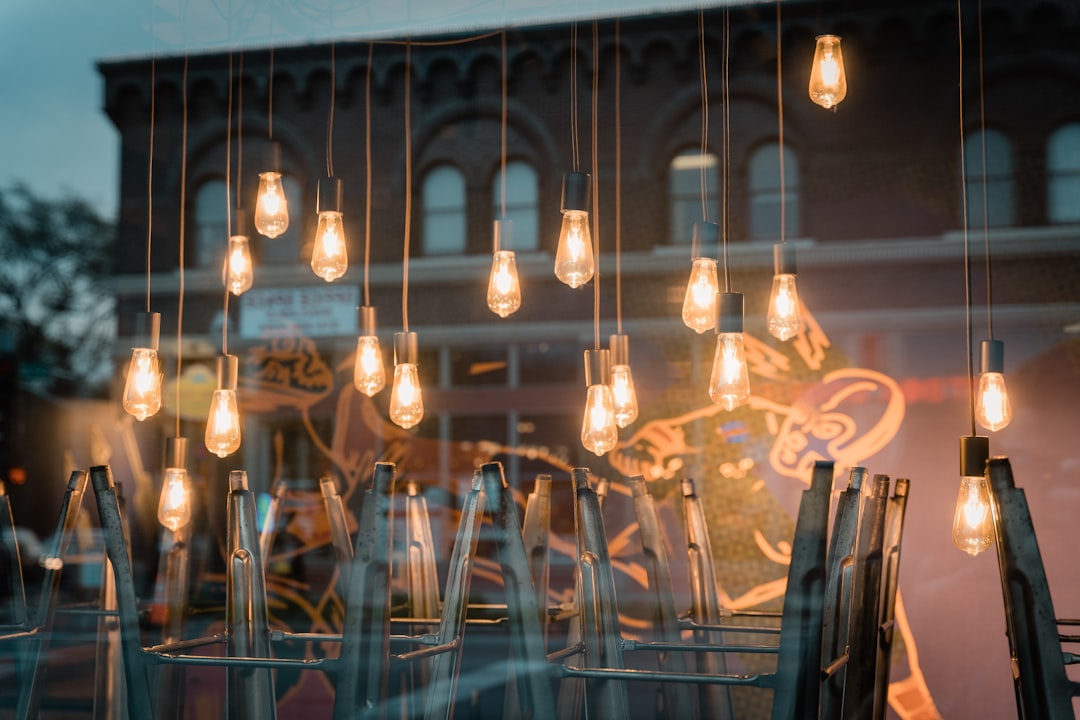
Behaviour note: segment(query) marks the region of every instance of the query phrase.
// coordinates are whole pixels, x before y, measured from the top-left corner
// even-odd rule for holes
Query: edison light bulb
[[[796,274],[778,274],[773,277],[772,288],[770,296],[767,320],[768,332],[781,341],[785,341],[797,335],[802,326],[799,310],[799,303],[796,286]]]
[[[555,273],[558,279],[573,288],[580,287],[592,279],[595,268],[591,234],[589,227],[589,220],[587,211],[568,210],[564,213],[555,261]]]
[[[157,413],[162,406],[162,373],[159,366],[157,351],[147,348],[134,348],[125,383],[122,403],[125,411],[141,421]]]
[[[995,372],[985,372],[980,375],[975,407],[976,419],[980,426],[992,431],[997,431],[1007,426],[1012,418],[1012,411],[1003,375]]]
[[[746,402],[749,397],[749,383],[743,338],[742,333],[720,333],[717,337],[716,349],[710,382],[709,393],[712,401],[729,411]]]
[[[490,309],[499,316],[504,318],[517,311],[521,304],[521,290],[513,251],[501,250],[494,253],[488,287],[487,296],[487,302]]]
[[[264,236],[272,239],[278,237],[288,229],[289,223],[288,207],[280,172],[264,172],[259,175],[259,185],[255,211],[254,221],[257,231]]]
[[[160,331],[160,313],[137,313],[135,320],[134,347],[129,365],[122,397],[122,405],[125,411],[141,421],[157,413],[162,406],[162,388],[163,374],[161,370],[157,351]]]
[[[585,366],[585,384],[587,388],[586,403],[582,419],[581,440],[583,447],[601,457],[614,448],[618,440],[618,435],[614,407],[614,399],[611,387],[611,371],[610,354],[607,349],[585,350],[584,356]]]
[[[590,385],[587,390],[587,396],[581,431],[581,439],[583,447],[601,457],[614,448],[618,440],[612,389],[607,385]]]
[[[175,532],[189,523],[191,518],[191,489],[188,475],[186,469],[170,467],[165,470],[158,508],[157,515],[159,521],[163,526],[171,531]]]
[[[216,455],[223,458],[235,452],[240,447],[241,437],[238,409],[235,390],[217,389],[213,393],[205,436],[206,448]]]
[[[422,420],[424,412],[422,397],[422,391],[419,380],[417,365],[410,363],[403,363],[395,366],[394,377],[389,411],[391,420],[396,424],[407,429],[413,427]]]
[[[961,550],[973,556],[989,548],[995,540],[988,485],[984,476],[962,477],[953,523],[952,536],[954,544]]]
[[[981,372],[975,400],[975,417],[980,426],[992,431],[1000,430],[1008,425],[1012,418],[1012,410],[1003,374],[1004,366],[1004,342],[999,340],[983,340],[981,346]]]
[[[328,282],[334,281],[344,275],[348,267],[348,259],[342,220],[342,213],[333,211],[326,211],[319,214],[319,220],[310,264],[314,273]]]
[[[626,365],[613,365],[611,369],[612,382],[611,387],[613,399],[613,409],[617,426],[623,428],[634,422],[638,415],[638,408],[636,392],[630,367]]]
[[[716,301],[718,289],[717,262],[711,258],[698,258],[694,260],[687,286],[682,309],[682,319],[685,325],[700,334],[715,327],[716,317]]]
[[[358,338],[354,370],[354,386],[361,392],[370,397],[379,392],[385,385],[385,373],[381,350],[378,338],[372,335],[366,335]]]
[[[718,294],[717,311],[717,341],[709,388],[709,394],[712,401],[729,411],[746,402],[749,397],[749,381],[743,335],[743,296],[739,293],[725,292]]]
[[[240,421],[236,397],[236,391],[238,376],[238,359],[232,355],[223,355],[218,358],[218,380],[217,389],[213,392],[204,439],[207,449],[214,454],[223,458],[235,452],[240,447],[241,441]]]
[[[401,332],[394,335],[395,365],[389,412],[391,420],[396,424],[406,429],[413,427],[423,419],[424,411],[421,386],[419,379],[417,361],[418,353],[416,332]]]
[[[827,109],[833,108],[845,98],[847,89],[846,78],[840,44],[840,37],[835,35],[823,35],[818,37],[809,83],[809,95],[813,102]]]
[[[225,269],[226,281],[226,286],[233,295],[238,296],[253,286],[253,267],[248,238],[243,235],[232,235],[229,240]]]
[[[609,346],[609,352],[611,364],[611,385],[616,425],[622,429],[635,421],[638,415],[638,406],[636,392],[629,362],[629,336],[624,334],[610,335]]]

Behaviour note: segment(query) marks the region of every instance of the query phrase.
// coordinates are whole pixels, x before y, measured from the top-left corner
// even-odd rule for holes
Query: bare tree
[[[20,184],[7,189],[0,188],[0,335],[8,335],[8,347],[38,390],[59,394],[88,394],[103,386],[111,376],[110,343],[115,334],[114,300],[106,289],[114,234],[112,226],[85,201],[74,196],[53,200],[41,198]]]

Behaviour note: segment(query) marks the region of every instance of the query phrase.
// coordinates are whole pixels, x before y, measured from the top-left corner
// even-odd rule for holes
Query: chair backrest
[[[547,474],[540,474],[536,477],[533,489],[527,498],[522,533],[530,568],[530,573],[536,593],[537,603],[541,613],[541,620],[546,637],[548,593],[550,582],[550,562],[549,558],[550,536],[551,493],[552,477]]]
[[[883,547],[883,564],[881,592],[879,611],[879,625],[874,696],[874,720],[884,720],[886,712],[893,640],[895,632],[895,611],[903,530],[910,482],[904,478],[898,478],[895,483],[893,494],[889,499],[886,511]]]
[[[506,708],[505,715],[509,718],[556,718],[555,701],[551,686],[546,651],[535,590],[530,573],[528,559],[519,524],[517,507],[508,486],[500,463],[494,462],[482,465],[481,471],[493,526],[493,534],[504,583],[510,639],[511,659],[517,670],[517,690],[519,705],[515,708]]]
[[[783,610],[772,713],[773,720],[789,720],[817,716],[819,706],[821,674],[822,623],[825,591],[829,509],[834,465],[831,461],[816,461],[812,472],[810,486],[803,492],[796,523]]]
[[[695,622],[702,624],[718,624],[723,617],[717,590],[718,586],[712,549],[704,507],[697,493],[694,479],[684,478],[681,484],[685,522],[691,603],[691,616]],[[730,689],[726,686],[703,684],[698,686],[699,701],[705,716],[713,718],[732,717],[734,713]],[[712,674],[724,674],[728,672],[727,659],[724,653],[701,652],[696,655],[697,670]],[[697,630],[695,634],[695,641],[705,643],[713,639],[711,632]]]
[[[988,460],[987,471],[990,486],[1007,627],[1018,706],[1023,720],[1073,720],[1072,699],[1077,687],[1066,675],[1055,613],[1032,519],[1024,490],[1016,487],[1009,459],[997,456]]]
[[[866,718],[872,714],[874,701],[873,694],[876,677],[875,667],[877,656],[885,516],[890,480],[887,475],[876,474],[870,484],[864,488],[855,555],[856,570],[853,577],[852,608],[849,618],[848,644],[849,648],[844,689],[843,718]]]
[[[346,606],[333,714],[334,720],[352,720],[369,716],[381,710],[387,694],[389,655],[390,615],[390,528],[395,469],[393,463],[376,463],[372,486],[366,493],[356,534],[349,588],[346,597]]]
[[[584,668],[620,669],[624,668],[620,630],[613,572],[598,497],[590,482],[588,468],[575,468],[572,472],[575,495],[575,508],[578,566],[578,576],[580,580],[579,617],[584,645]],[[624,683],[606,678],[587,678],[585,684],[587,717],[629,717],[629,705]]]
[[[823,680],[821,700],[821,718],[839,718],[843,705],[843,692],[847,669],[848,648],[856,547],[862,501],[862,489],[868,473],[864,467],[854,467],[850,469],[848,487],[839,496],[829,545],[827,564],[828,572],[823,619],[822,666],[829,669]]]
[[[681,642],[681,625],[673,593],[669,561],[656,507],[643,476],[639,475],[629,478],[637,518],[643,561],[647,575],[650,594],[653,634],[656,640],[667,642]],[[698,717],[698,706],[693,697],[692,688],[682,683],[665,683],[662,689],[667,717],[691,720]],[[661,670],[684,673],[689,669],[685,656],[680,652],[658,652],[658,664]]]
[[[25,625],[28,619],[25,589],[21,559],[11,507],[4,483],[0,480],[0,562],[3,566],[2,577],[6,585],[3,597],[10,597],[8,624],[13,627],[20,627]]]
[[[439,631],[440,643],[456,642],[456,648],[433,657],[430,669],[430,677],[425,716],[426,720],[449,720],[453,712],[462,646],[461,640],[465,624],[470,586],[485,503],[485,497],[481,475],[478,471],[474,476],[472,487],[464,500],[453,550],[448,568],[448,574],[443,600]]]
[[[353,547],[348,528],[344,506],[333,477],[325,476],[320,479],[320,488],[329,525],[338,574],[338,585],[341,598],[345,597],[349,583],[349,573],[351,569],[353,554]],[[266,561],[265,553],[269,552],[269,546],[262,549]],[[264,538],[266,535],[266,525],[264,525]]]
[[[156,717],[147,671],[152,663],[143,651],[135,586],[128,550],[128,542],[117,496],[117,491],[110,466],[105,465],[90,467],[90,477],[97,501],[99,516],[106,552],[113,569],[120,633],[120,640],[129,717],[150,719]]]

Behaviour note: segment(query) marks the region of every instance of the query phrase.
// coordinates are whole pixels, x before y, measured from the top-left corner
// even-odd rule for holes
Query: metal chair
[[[1024,490],[1016,487],[1010,463],[1006,457],[994,457],[987,462],[987,472],[991,493],[991,503],[996,533],[998,557],[1018,714],[1024,720],[1061,720],[1074,718],[1072,698],[1080,695],[1080,684],[1066,676],[1066,665],[1080,663],[1080,656],[1062,650],[1062,644],[1080,643],[1080,636],[1060,633],[1059,626],[1080,626],[1080,620],[1060,620],[1056,617],[1032,519]]]
[[[750,686],[773,689],[773,718],[799,718],[817,715],[821,674],[821,631],[824,602],[829,495],[832,483],[832,463],[816,463],[810,487],[804,492],[798,516],[778,645],[702,645],[694,643],[654,641],[638,642],[623,639],[619,633],[613,583],[595,492],[590,488],[587,470],[574,471],[574,481],[580,519],[578,532],[581,582],[581,619],[584,642],[581,666],[563,664],[561,673],[586,678],[586,703],[592,715],[617,717],[626,704],[622,680]],[[623,667],[623,650],[726,652],[775,652],[778,656],[776,672],[746,675],[635,670]],[[726,626],[722,629],[741,630],[739,626]]]

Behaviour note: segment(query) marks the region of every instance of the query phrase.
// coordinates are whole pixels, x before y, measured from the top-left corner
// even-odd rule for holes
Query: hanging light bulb
[[[269,156],[267,164],[272,169],[259,174],[259,183],[254,220],[256,230],[265,237],[272,239],[278,237],[288,229],[289,223],[288,205],[279,169],[281,165],[281,145],[273,141],[269,146]]]
[[[846,77],[841,49],[841,38],[836,35],[822,35],[817,38],[816,48],[809,83],[809,95],[813,102],[827,109],[834,109],[846,96],[847,88]]]
[[[610,335],[609,347],[611,363],[611,385],[613,400],[613,409],[617,426],[622,429],[635,421],[638,415],[638,403],[629,361],[629,336],[624,334]]]
[[[587,389],[586,403],[582,421],[581,440],[583,447],[601,457],[614,448],[618,440],[617,427],[614,408],[614,401],[611,385],[611,368],[609,351],[605,349],[585,350],[585,378]]]
[[[376,324],[375,307],[371,306],[361,306],[360,314],[361,335],[358,337],[356,355],[354,363],[354,386],[359,391],[370,397],[379,392],[385,385],[385,373],[380,344],[375,329]]]
[[[773,245],[774,265],[774,273],[768,309],[767,326],[769,333],[781,341],[785,341],[797,335],[803,329],[799,309],[799,301],[796,286],[795,249],[783,242]]]
[[[487,294],[488,307],[497,315],[504,318],[516,312],[521,307],[521,292],[514,251],[500,249],[505,241],[509,246],[512,234],[512,221],[504,218],[494,220],[494,250]]]
[[[335,178],[327,177],[321,179],[318,186],[317,209],[319,219],[310,264],[315,274],[330,283],[343,276],[348,268],[348,256],[342,219],[343,189],[342,180]]]
[[[749,397],[749,382],[743,335],[743,297],[741,293],[724,292],[718,294],[716,327],[717,331],[717,341],[709,388],[709,394],[712,401],[729,411],[746,402]]]
[[[994,527],[990,504],[990,491],[985,475],[985,467],[989,454],[989,441],[987,437],[977,436],[964,436],[960,440],[961,483],[953,522],[952,539],[957,548],[973,556],[989,548],[994,543]]]
[[[590,190],[590,177],[587,173],[571,172],[563,175],[561,210],[563,217],[555,261],[555,274],[558,279],[573,288],[580,287],[592,279],[595,267],[588,213]]]
[[[186,467],[187,439],[183,437],[171,437],[166,439],[165,460],[165,468],[157,515],[159,522],[170,531],[175,532],[190,523],[192,511],[191,500],[191,486]]]
[[[405,429],[413,427],[422,420],[424,413],[422,390],[419,379],[417,360],[418,356],[417,337],[416,332],[399,332],[394,334],[395,369],[389,409],[390,419],[396,424]]]
[[[717,267],[716,261],[706,257],[698,257],[693,260],[691,273],[687,285],[682,308],[682,319],[685,325],[699,334],[714,328],[716,319],[716,300],[719,289]],[[697,248],[712,246],[719,242],[719,224],[711,222],[695,222],[693,228],[694,237],[693,246]]]
[[[981,344],[981,371],[976,398],[975,413],[978,424],[987,430],[995,431],[1005,428],[1012,420],[1012,410],[1003,374],[1004,360],[1004,342],[999,340],[984,340]]]
[[[228,249],[223,270],[223,283],[233,295],[238,296],[253,286],[253,264],[246,230],[247,222],[247,214],[242,208],[235,208],[232,213],[232,221],[233,225],[228,244]]]
[[[218,382],[217,389],[213,392],[205,435],[205,445],[210,452],[222,458],[234,453],[240,447],[241,441],[240,419],[237,405],[236,392],[238,382],[238,357],[231,355],[218,356],[217,365]]]
[[[160,313],[138,313],[136,317],[136,327],[132,352],[122,397],[122,405],[125,411],[141,421],[157,413],[162,406],[162,386],[163,374],[160,367],[158,354],[160,327]]]

